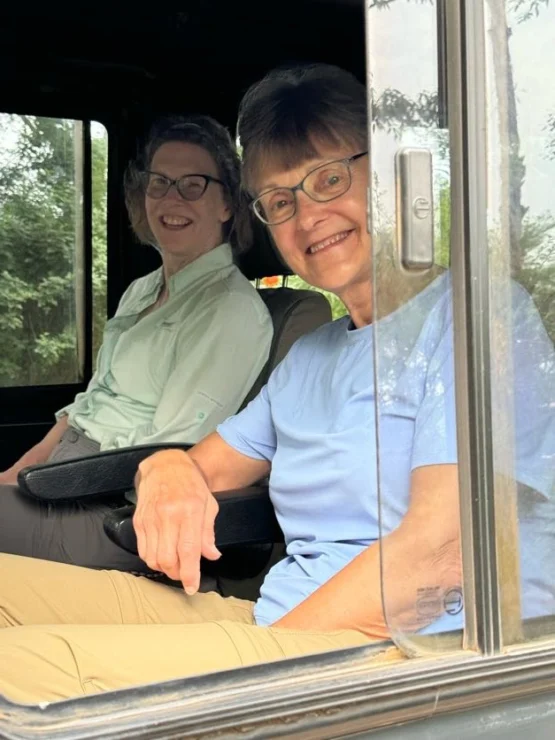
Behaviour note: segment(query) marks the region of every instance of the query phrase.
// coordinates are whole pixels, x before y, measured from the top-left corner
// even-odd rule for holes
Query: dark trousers
[[[103,532],[103,518],[113,505],[122,505],[125,501],[111,502],[100,500],[87,502],[66,502],[48,503],[29,498],[20,492],[17,486],[0,485],[0,552],[15,554],[89,567],[112,569],[142,573],[146,573],[150,570],[139,557],[130,554],[113,544]],[[66,432],[50,456],[49,461],[62,460],[94,454],[99,451],[99,445],[71,427]]]
[[[104,517],[110,509],[128,503],[121,497],[112,501],[102,499],[90,500],[86,503],[75,501],[49,503],[30,498],[22,493],[17,486],[0,485],[0,552],[25,556],[98,569],[117,570],[146,575],[151,578],[160,579],[163,575],[154,572],[139,558],[116,546],[106,535],[103,528]],[[253,600],[257,598],[262,581],[269,568],[283,556],[283,546],[276,546],[268,562],[260,565],[261,571],[257,576],[239,581],[206,573],[202,573],[200,591],[215,590],[226,596],[230,595]],[[59,461],[94,454],[99,451],[99,445],[71,427],[66,432],[50,456],[49,461]],[[248,550],[244,556],[248,558],[253,556]]]

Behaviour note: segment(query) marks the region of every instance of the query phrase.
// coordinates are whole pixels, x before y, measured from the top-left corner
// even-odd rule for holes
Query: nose
[[[312,200],[304,191],[297,191],[296,218],[297,227],[299,230],[308,231],[314,228],[318,223],[326,218],[326,203],[319,202]]]
[[[172,183],[169,188],[166,194],[163,198],[164,201],[171,200],[181,202],[184,200],[179,192],[177,188],[177,183]]]

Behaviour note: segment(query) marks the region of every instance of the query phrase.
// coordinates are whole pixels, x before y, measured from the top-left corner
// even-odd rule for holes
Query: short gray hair
[[[347,143],[362,149],[367,149],[367,102],[365,86],[350,73],[336,66],[324,64],[315,64],[275,69],[249,88],[240,104],[237,132],[243,151],[243,187],[252,194],[256,179],[267,166],[284,170],[291,169],[318,155],[315,145],[319,142],[326,142],[336,146]]]

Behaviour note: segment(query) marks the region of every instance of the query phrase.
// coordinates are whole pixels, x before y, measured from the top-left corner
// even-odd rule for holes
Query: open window
[[[0,241],[2,252],[2,268],[0,272],[0,389],[3,434],[14,424],[14,435],[22,437],[21,450],[30,444],[21,424],[42,425],[56,408],[52,407],[43,415],[39,389],[49,387],[54,405],[84,387],[92,372],[92,354],[100,339],[106,316],[107,131],[102,124],[85,120],[14,113],[0,113]]]

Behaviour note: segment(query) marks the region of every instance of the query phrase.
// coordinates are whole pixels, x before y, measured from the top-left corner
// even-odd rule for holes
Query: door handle
[[[396,189],[397,207],[396,211],[397,231],[401,263],[407,270],[421,270],[430,269],[434,263],[434,221],[432,167],[432,154],[427,148],[403,147],[396,152],[395,159]]]

